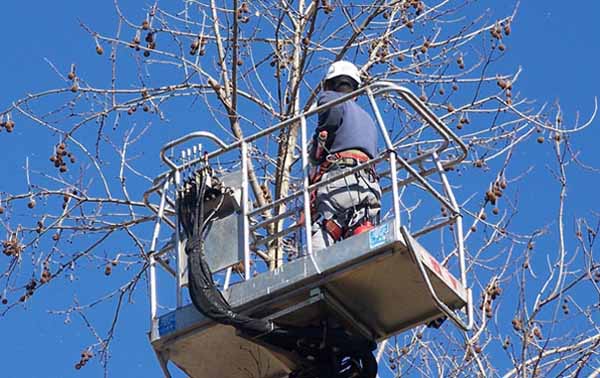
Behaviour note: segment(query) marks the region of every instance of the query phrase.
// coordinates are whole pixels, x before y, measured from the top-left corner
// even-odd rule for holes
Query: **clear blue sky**
[[[552,102],[559,99],[566,115],[565,120],[570,123],[578,109],[585,119],[593,109],[593,97],[600,95],[600,75],[597,70],[600,57],[600,2],[591,0],[570,3],[563,0],[534,1],[524,0],[521,5],[508,46],[507,55],[502,64],[508,71],[523,67],[519,88],[528,97],[543,102]],[[87,1],[65,0],[27,2],[12,0],[4,0],[0,5],[2,20],[0,71],[0,108],[4,108],[14,99],[29,93],[60,85],[43,58],[47,58],[63,69],[76,60],[81,70],[87,70],[87,62],[96,58],[93,41],[79,25],[79,19],[105,32],[115,29],[112,1],[106,0]],[[90,335],[79,319],[73,319],[72,325],[64,325],[64,318],[47,315],[46,309],[57,309],[64,298],[45,296],[33,299],[24,309],[17,309],[0,320],[0,360],[3,378],[39,378],[100,377],[103,369],[94,361],[80,372],[73,370],[81,349],[91,342]],[[129,306],[123,316],[112,348],[111,373],[112,377],[159,377],[160,371],[146,337],[149,316],[146,293],[143,288],[137,292],[135,305]],[[0,136],[0,191],[17,188],[16,183],[7,177],[7,166],[22,165],[25,150],[35,154],[36,146],[42,145],[28,134],[26,125],[21,125],[9,145],[4,132]],[[573,211],[599,210],[598,201],[585,201],[596,192],[600,183],[595,176],[575,174],[572,180],[578,188],[577,196],[571,203]],[[576,139],[576,144],[583,150],[582,159],[599,166],[597,144],[600,139],[600,122],[596,121],[594,126]],[[102,286],[106,280],[101,271],[97,271],[97,285]],[[523,200],[534,200],[537,196],[531,191]],[[38,157],[46,159],[45,149]],[[16,182],[23,181],[22,177],[13,177]],[[55,296],[62,295],[55,290],[50,293]],[[538,160],[536,164],[543,165],[543,160]],[[591,176],[596,181],[586,182]],[[513,3],[507,0],[496,3]]]

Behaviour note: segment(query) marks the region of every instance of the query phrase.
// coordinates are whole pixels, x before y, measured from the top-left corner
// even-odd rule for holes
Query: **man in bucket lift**
[[[323,249],[342,239],[371,229],[379,216],[381,192],[374,166],[336,180],[317,189],[312,195],[312,244],[314,252]],[[309,154],[314,168],[310,179],[311,184],[339,175],[348,170],[377,156],[377,129],[370,115],[351,99],[319,113],[318,124]],[[361,84],[360,74],[355,65],[347,61],[337,61],[331,65],[324,79],[324,91],[318,99],[318,105],[323,105],[356,90]]]

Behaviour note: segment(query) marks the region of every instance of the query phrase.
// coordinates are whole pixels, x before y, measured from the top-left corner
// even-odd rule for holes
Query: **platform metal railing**
[[[239,150],[242,175],[242,196],[241,201],[244,280],[251,280],[250,267],[252,253],[260,254],[258,247],[304,228],[304,251],[312,260],[317,271],[320,272],[312,256],[310,221],[296,223],[293,218],[297,214],[295,202],[301,198],[303,214],[310,214],[310,192],[346,176],[370,167],[380,168],[379,174],[390,179],[390,186],[382,188],[384,193],[391,192],[391,215],[394,219],[396,236],[401,236],[401,214],[399,189],[414,182],[427,192],[449,212],[447,218],[429,224],[419,230],[411,231],[412,236],[419,236],[450,224],[455,224],[460,281],[464,288],[468,288],[466,270],[462,221],[459,207],[444,171],[459,164],[467,157],[467,147],[462,140],[439,119],[417,96],[408,89],[389,82],[375,82],[321,106],[314,105],[305,112],[232,143],[228,144],[211,132],[203,131],[193,132],[165,144],[160,151],[160,157],[170,169],[154,178],[151,188],[144,193],[144,202],[157,215],[149,255],[151,310],[153,330],[158,322],[157,265],[164,267],[166,271],[177,276],[177,306],[182,306],[182,291],[184,287],[185,261],[184,242],[176,228],[177,222],[170,219],[176,215],[176,199],[169,191],[181,185],[183,175],[232,151]],[[374,159],[356,166],[330,178],[313,184],[309,184],[308,140],[306,118],[361,95],[367,96],[386,148]],[[250,201],[249,184],[249,151],[252,143],[292,125],[300,125],[300,156],[302,176],[298,189],[263,206],[253,206]],[[384,95],[396,95],[406,102],[425,122],[423,128],[430,127],[440,138],[428,144],[433,145],[410,159],[404,159],[398,152],[403,147],[392,142],[375,98]],[[177,162],[167,155],[167,151],[183,147],[191,142],[210,142],[217,145],[217,149],[209,152],[192,154],[187,150]],[[163,222],[173,230],[175,237],[164,248],[158,249],[159,236]],[[271,223],[287,221],[289,227],[274,234],[259,237],[255,236],[258,230],[266,230]],[[469,290],[468,322],[464,323],[453,314],[449,315],[462,328],[470,328],[472,324],[472,303]],[[162,258],[173,248],[177,251],[177,272],[173,270]],[[443,190],[439,192],[427,178],[436,172],[439,176]],[[451,147],[453,152],[451,158],[441,161],[440,156]],[[278,207],[286,209],[279,214],[264,217]],[[153,194],[159,197],[158,206],[152,204],[150,199]],[[415,165],[422,167],[425,162],[433,162],[433,167],[416,169]],[[231,268],[227,269],[225,287],[229,285]],[[398,178],[399,169],[406,172],[407,178]],[[198,153],[202,147],[198,144],[195,148]],[[450,310],[439,306],[444,313]],[[432,297],[437,298],[433,291]]]

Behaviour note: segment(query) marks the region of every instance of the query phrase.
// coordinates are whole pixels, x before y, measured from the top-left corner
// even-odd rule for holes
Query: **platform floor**
[[[279,323],[297,326],[316,325],[324,318],[333,319],[351,331],[377,341],[437,318],[441,313],[429,295],[426,285],[399,232],[393,232],[392,223],[387,222],[370,231],[342,241],[325,250],[315,253],[312,259],[307,256],[285,264],[275,271],[262,273],[250,280],[232,286],[225,294],[230,304],[239,311],[258,317],[275,318]],[[294,356],[273,352],[237,336],[233,328],[216,324],[189,305],[161,316],[157,327],[151,331],[151,342],[160,358],[171,361],[193,378],[213,377],[220,376],[233,378],[244,377],[271,378],[284,377],[297,365]],[[438,296],[452,309],[464,307],[467,299],[467,290],[417,242],[417,253],[424,264]]]

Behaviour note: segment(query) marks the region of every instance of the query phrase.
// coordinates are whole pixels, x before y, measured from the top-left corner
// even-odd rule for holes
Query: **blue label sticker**
[[[171,312],[159,318],[159,333],[161,336],[175,331],[176,329],[176,319],[175,312]]]
[[[369,231],[369,246],[371,249],[379,246],[385,243],[386,239],[389,229],[389,225],[390,224],[386,223]]]

